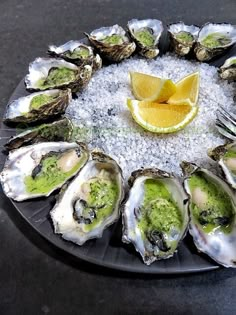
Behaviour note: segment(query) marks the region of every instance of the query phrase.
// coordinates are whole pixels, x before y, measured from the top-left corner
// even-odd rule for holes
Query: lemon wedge
[[[138,100],[155,101],[160,103],[162,102],[166,102],[176,91],[176,85],[169,79],[164,79],[145,74],[137,72],[130,72],[131,85],[132,91],[136,99]]]
[[[198,106],[183,105],[161,104],[154,102],[133,100],[129,99],[127,101],[127,105],[132,115],[134,120],[142,127],[147,130],[156,133],[171,133],[176,132],[182,129],[192,121],[197,114],[198,110]]]
[[[185,77],[178,82],[177,81],[176,87],[176,91],[168,100],[168,104],[177,105],[187,105],[194,106],[197,104],[199,92],[199,83],[200,79],[199,72],[195,72]]]

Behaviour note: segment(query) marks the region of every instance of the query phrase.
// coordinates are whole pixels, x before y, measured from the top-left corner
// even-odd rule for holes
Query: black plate
[[[78,246],[70,242],[64,240],[58,235],[54,234],[51,220],[49,214],[50,209],[52,208],[55,201],[55,195],[48,198],[22,202],[20,203],[12,202],[16,209],[29,224],[42,236],[57,247],[74,256],[89,262],[102,266],[125,271],[142,273],[163,274],[170,274],[193,273],[211,270],[219,268],[216,263],[203,254],[199,254],[193,244],[191,237],[188,234],[180,245],[178,251],[173,258],[166,260],[158,261],[149,266],[144,265],[139,256],[131,245],[126,245],[121,242],[122,227],[120,221],[106,230],[105,231],[102,238],[95,240],[91,240],[82,246]],[[23,79],[17,87],[11,96],[10,101],[21,96],[27,95],[24,85]],[[209,64],[217,66],[222,65],[225,59],[236,53],[236,47],[227,52],[228,53]],[[2,138],[15,134],[17,129],[10,129],[3,125],[0,128]],[[166,35],[162,41],[162,47],[166,46]]]

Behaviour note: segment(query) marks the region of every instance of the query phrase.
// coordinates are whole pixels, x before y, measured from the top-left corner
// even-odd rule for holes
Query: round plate
[[[67,241],[63,240],[61,236],[54,234],[52,222],[50,218],[49,212],[52,208],[55,201],[56,192],[55,194],[46,199],[44,198],[22,202],[12,202],[16,209],[29,224],[42,236],[59,248],[72,255],[89,262],[102,266],[125,271],[132,272],[158,274],[170,274],[193,273],[216,269],[220,267],[216,263],[203,254],[199,254],[196,249],[190,236],[188,234],[179,246],[178,251],[172,258],[155,262],[150,267],[144,264],[132,245],[123,244],[121,240],[122,232],[122,225],[120,220],[114,225],[105,230],[102,238],[88,241],[84,246],[79,246]],[[17,87],[11,96],[10,101],[22,96],[27,95],[24,84],[24,80],[22,80]],[[216,66],[222,65],[224,60],[235,53],[236,49],[230,49],[225,55],[210,63]],[[6,126],[2,125],[1,130],[2,135],[9,136],[15,134],[17,129],[6,129]],[[166,34],[161,42],[162,52],[167,47]]]

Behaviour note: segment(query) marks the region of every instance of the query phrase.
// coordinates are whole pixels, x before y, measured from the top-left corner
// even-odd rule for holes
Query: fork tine
[[[228,119],[235,123],[236,123],[236,115],[232,113],[230,113],[227,111],[221,106],[220,105],[220,109],[217,111],[221,112],[221,114],[225,115]]]
[[[235,141],[236,141],[236,136],[227,131],[224,127],[223,129],[222,126],[218,125],[216,125],[216,127],[219,133],[220,133],[227,138],[232,140]]]
[[[229,129],[232,133],[236,134],[236,123],[234,121],[227,119],[227,117],[218,113],[217,112],[217,117],[219,121],[220,121],[223,126],[222,127],[224,126],[228,128],[226,129]]]

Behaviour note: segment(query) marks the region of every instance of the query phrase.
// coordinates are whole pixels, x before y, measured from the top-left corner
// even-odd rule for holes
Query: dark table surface
[[[99,268],[65,255],[39,236],[19,215],[1,192],[0,199],[0,315],[65,314],[190,314],[236,314],[235,294],[236,290],[236,270],[228,269],[221,269],[211,272],[193,275],[162,277],[158,276],[136,275]],[[117,23],[125,26],[126,22],[133,17],[142,18],[157,18],[166,23],[182,20],[187,23],[202,24],[208,21],[229,22],[236,24],[236,0],[197,0],[185,1],[167,0],[163,1],[157,0],[121,1],[103,0],[71,1],[49,0],[34,1],[0,0],[0,98],[2,111],[15,87],[27,71],[28,63],[38,56],[43,55],[49,43],[59,44],[71,39],[80,39],[83,35],[83,31],[90,31],[98,27]]]

